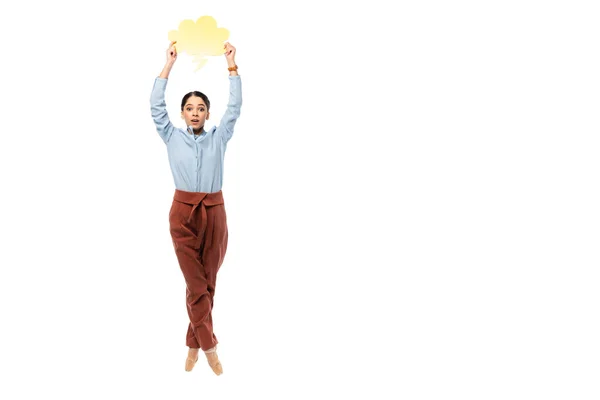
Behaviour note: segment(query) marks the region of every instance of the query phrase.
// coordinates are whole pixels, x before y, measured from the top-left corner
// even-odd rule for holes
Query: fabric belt
[[[174,200],[185,204],[194,205],[186,222],[191,223],[193,220],[197,209],[200,209],[201,217],[200,225],[196,241],[196,248],[199,248],[207,225],[207,216],[206,207],[224,204],[222,190],[213,193],[197,192],[189,192],[175,189]]]

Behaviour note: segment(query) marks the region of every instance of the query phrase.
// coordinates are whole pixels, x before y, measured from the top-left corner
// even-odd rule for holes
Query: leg
[[[197,248],[198,231],[199,221],[186,222],[193,206],[187,204],[174,201],[169,215],[170,231],[178,261],[186,282],[186,302],[190,323],[186,337],[186,344],[191,348],[201,348],[206,350],[216,346],[212,331],[212,322],[209,318],[211,309],[211,302],[204,265],[201,259],[201,249]]]
[[[202,250],[202,258],[205,268],[207,280],[207,288],[210,295],[211,313],[208,317],[212,328],[212,309],[214,305],[214,298],[216,286],[216,280],[218,271],[223,263],[227,247],[228,237],[228,230],[226,220],[226,215],[224,205],[217,205],[207,209],[207,217],[206,238],[204,246]],[[222,372],[222,366],[218,358],[215,347],[207,350],[203,348],[209,364],[215,373],[219,376]],[[213,338],[215,342],[218,342],[215,335],[213,331]]]

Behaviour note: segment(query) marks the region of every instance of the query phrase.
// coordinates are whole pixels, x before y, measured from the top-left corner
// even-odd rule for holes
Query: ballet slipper
[[[222,365],[219,360],[216,351],[216,346],[211,349],[204,351],[207,358],[208,363],[211,368],[216,375],[220,375],[224,372],[223,371]]]
[[[190,357],[190,353],[194,353],[190,350],[186,359],[185,366],[185,371],[191,371],[195,365],[198,359],[198,355],[196,351],[196,357]]]

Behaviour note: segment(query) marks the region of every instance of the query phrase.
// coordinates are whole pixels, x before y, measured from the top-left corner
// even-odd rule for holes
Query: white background
[[[4,2],[1,11],[1,161],[0,399],[242,399],[599,399],[599,176],[598,113],[600,102],[599,14],[589,1],[499,1],[323,2],[218,1],[106,2]],[[224,374],[217,378],[202,359],[191,374],[184,371],[186,327],[185,288],[168,233],[168,213],[174,189],[165,148],[150,118],[149,97],[153,82],[164,66],[169,30],[208,14],[230,31],[243,86],[243,110],[226,154],[224,193],[230,233],[229,250],[219,274],[213,314]],[[227,101],[228,85],[225,57],[214,57],[198,73],[183,52],[172,71],[166,95],[171,121],[182,127],[178,105],[185,92],[198,89],[208,94],[213,106],[208,126],[219,122]]]

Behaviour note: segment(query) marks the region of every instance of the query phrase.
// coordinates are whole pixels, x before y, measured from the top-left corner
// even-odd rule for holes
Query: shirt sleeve
[[[223,116],[217,129],[217,133],[221,136],[222,140],[226,143],[231,139],[236,121],[239,117],[242,103],[241,82],[241,79],[239,75],[229,76],[230,90],[229,99],[225,113]]]
[[[151,114],[158,133],[162,140],[167,144],[173,132],[174,128],[171,122],[170,122],[166,108],[165,97],[165,91],[168,79],[157,77],[155,80],[150,99],[151,109]]]

